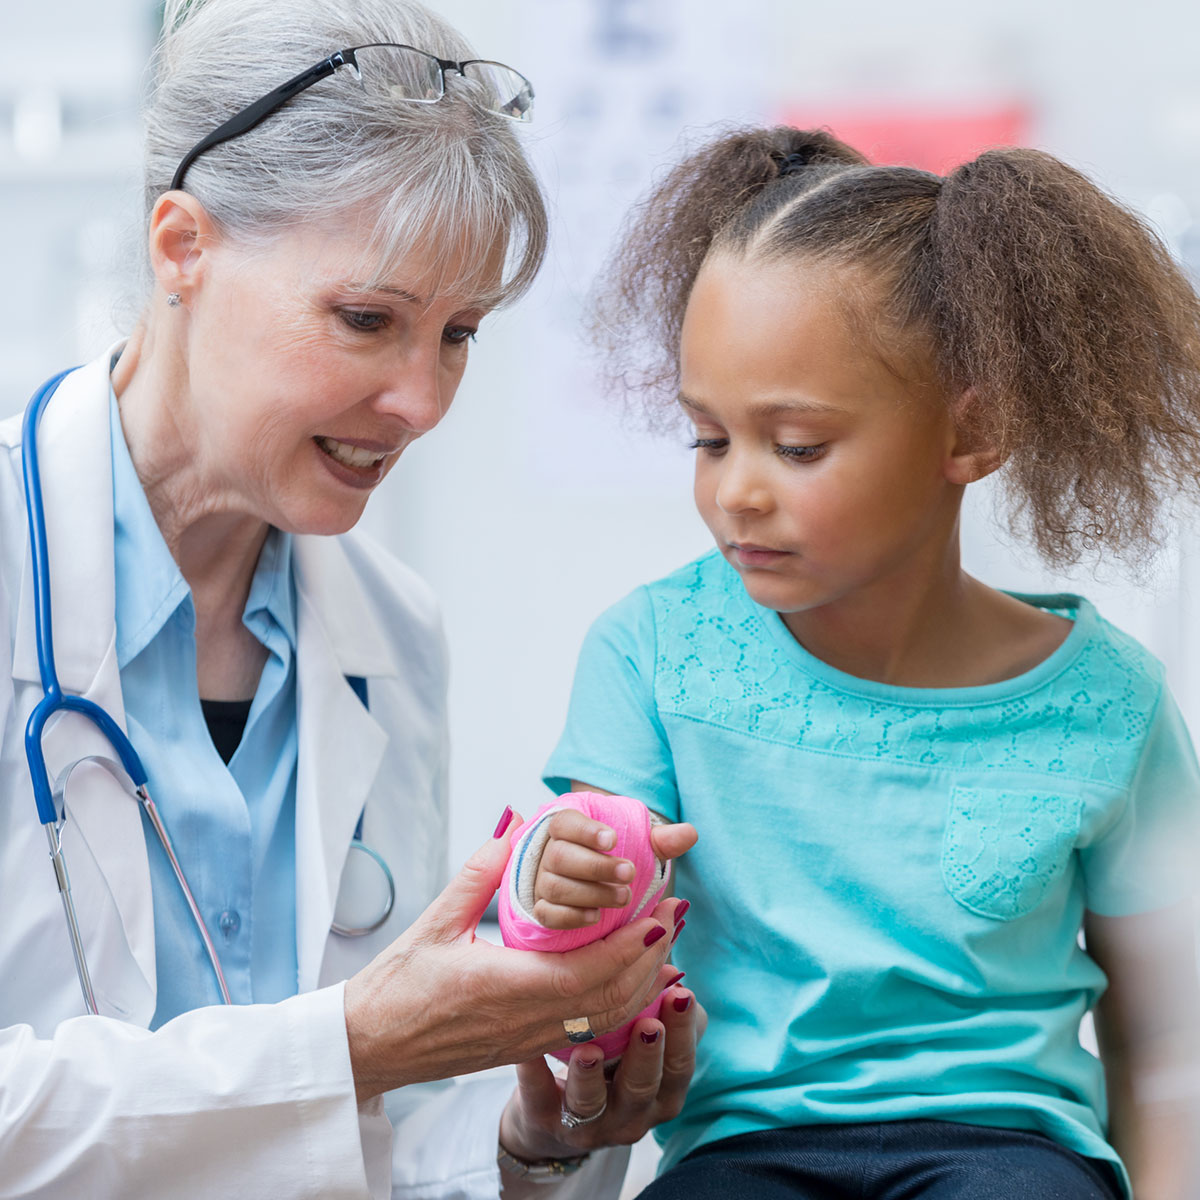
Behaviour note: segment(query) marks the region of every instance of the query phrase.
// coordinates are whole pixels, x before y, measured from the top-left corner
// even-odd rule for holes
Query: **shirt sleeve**
[[[679,820],[679,801],[674,768],[667,739],[654,698],[656,643],[653,604],[647,588],[641,588],[603,614],[590,629],[580,654],[564,731],[542,774],[545,782],[557,795],[569,791],[572,780],[640,800],[669,820]]]
[[[1200,770],[1191,738],[1175,700],[1165,686],[1151,721],[1136,773],[1113,823],[1090,845],[1080,849],[1088,909],[1102,916],[1125,916],[1167,907],[1195,893],[1200,850]]]

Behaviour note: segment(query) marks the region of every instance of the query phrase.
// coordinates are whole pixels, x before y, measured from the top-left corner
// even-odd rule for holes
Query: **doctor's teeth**
[[[321,437],[317,439],[320,446],[333,458],[346,465],[361,468],[371,467],[382,461],[385,456],[373,451],[360,448],[326,437]]]

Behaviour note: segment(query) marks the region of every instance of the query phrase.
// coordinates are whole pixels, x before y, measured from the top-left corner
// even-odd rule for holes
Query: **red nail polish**
[[[501,837],[508,828],[512,820],[513,814],[512,806],[506,806],[496,827],[493,837],[497,838]]]
[[[678,938],[686,925],[686,920],[684,920],[679,922],[675,929],[672,939],[672,946]]]
[[[652,930],[648,932],[644,939],[644,945],[648,947],[654,944],[667,934],[666,928],[660,925],[656,925]]]
[[[651,1032],[641,1032],[640,1037],[644,1044],[651,1045],[655,1043],[659,1040],[661,1031],[657,1030]]]
[[[692,995],[680,996],[675,998],[673,1004],[676,1012],[682,1013],[687,1011],[692,1004]]]
[[[685,972],[680,972],[667,982],[664,989],[669,988],[681,981],[685,976]]]
[[[677,925],[681,923],[686,913],[690,907],[690,900],[683,900],[676,908],[674,916],[674,920]]]

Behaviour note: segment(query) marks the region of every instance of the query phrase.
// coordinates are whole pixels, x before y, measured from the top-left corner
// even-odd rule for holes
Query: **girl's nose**
[[[729,452],[721,465],[721,470],[715,498],[719,508],[728,515],[767,511],[772,505],[770,493],[759,470],[743,455],[735,455]]]

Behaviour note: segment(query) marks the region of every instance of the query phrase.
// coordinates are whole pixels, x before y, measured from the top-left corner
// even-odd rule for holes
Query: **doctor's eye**
[[[463,345],[469,341],[474,343],[478,331],[477,327],[465,326],[447,326],[443,333],[443,340],[452,345]]]
[[[372,332],[385,328],[389,320],[387,314],[355,308],[341,308],[337,310],[340,320],[351,329],[357,332]]]

